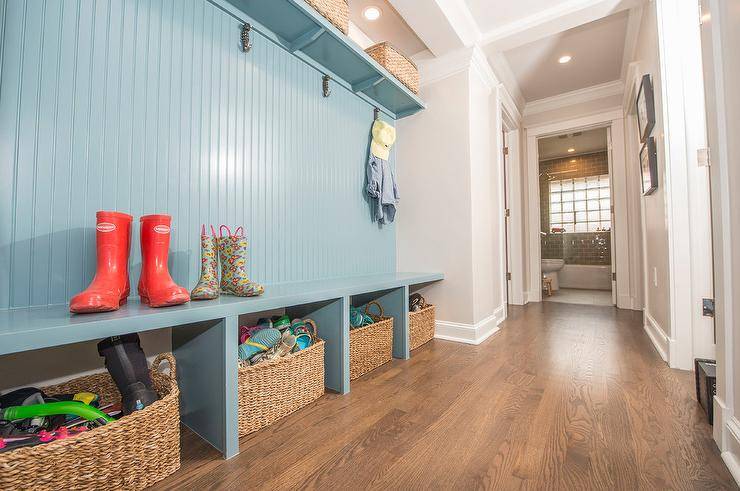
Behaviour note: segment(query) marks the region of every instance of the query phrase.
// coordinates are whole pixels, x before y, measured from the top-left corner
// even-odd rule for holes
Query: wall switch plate
[[[710,148],[698,148],[697,151],[697,162],[700,167],[708,167],[710,164]]]

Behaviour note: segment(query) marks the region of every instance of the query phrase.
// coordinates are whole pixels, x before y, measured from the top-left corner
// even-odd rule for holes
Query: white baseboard
[[[727,446],[726,435],[727,432],[725,424],[730,418],[732,416],[725,402],[718,395],[714,395],[713,400],[713,437],[720,451],[728,450]]]
[[[725,442],[725,449],[721,452],[721,456],[731,474],[737,483],[740,484],[740,461],[736,453],[731,450],[740,448],[740,422],[736,417],[732,416],[725,423],[724,428],[726,428],[725,434],[725,438],[731,438],[733,442]],[[713,421],[716,426],[718,421]]]
[[[492,315],[474,324],[468,324],[436,320],[436,329],[435,338],[445,340],[476,345],[480,344],[492,335],[499,330],[499,326],[506,316],[506,306],[502,305],[496,309]]]
[[[664,361],[669,362],[668,356],[670,344],[670,340],[661,327],[649,313],[645,310],[644,315],[644,329],[658,353]]]
[[[617,300],[617,307],[621,309],[635,310],[639,311],[644,309],[642,307],[635,297],[633,297],[630,295],[618,295]]]

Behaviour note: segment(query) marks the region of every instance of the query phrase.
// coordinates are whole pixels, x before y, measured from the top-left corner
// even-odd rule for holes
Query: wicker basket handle
[[[161,362],[165,360],[168,362],[170,371],[169,376],[172,380],[176,380],[177,371],[176,368],[176,359],[172,353],[162,353],[157,355],[152,363],[151,370],[153,372],[158,372],[160,368]]]
[[[373,305],[377,307],[379,311],[378,317],[383,318],[384,316],[384,311],[380,303],[376,301],[371,301],[366,305],[365,310],[365,314],[370,315],[369,311],[371,306],[373,306]]]
[[[312,332],[312,337],[315,341],[318,337],[318,332],[316,322],[311,319],[303,319],[304,323],[311,328]]]

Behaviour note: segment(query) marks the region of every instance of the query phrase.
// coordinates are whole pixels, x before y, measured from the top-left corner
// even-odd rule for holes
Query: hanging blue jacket
[[[399,200],[399,195],[395,177],[395,173],[389,162],[376,156],[371,153],[367,167],[367,193],[373,202],[374,207],[373,220],[383,224],[393,223],[396,211],[396,205]]]

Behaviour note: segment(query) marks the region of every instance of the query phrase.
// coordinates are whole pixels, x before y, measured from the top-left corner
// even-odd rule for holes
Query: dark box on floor
[[[716,393],[716,361],[707,359],[695,359],[695,373],[697,400],[707,414],[709,424],[713,425],[713,397]]]

